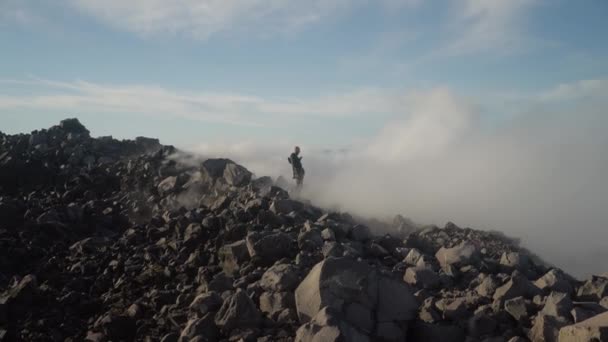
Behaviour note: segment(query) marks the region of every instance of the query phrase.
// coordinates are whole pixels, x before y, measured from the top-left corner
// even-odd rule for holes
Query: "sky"
[[[608,43],[608,2],[601,0],[261,0],[57,0],[0,0],[0,131],[15,134],[51,126],[66,117],[78,117],[96,137],[110,135],[120,139],[147,136],[160,138],[161,142],[209,156],[230,156],[259,174],[289,175],[286,157],[294,144],[302,145],[307,176],[307,195],[319,203],[371,216],[388,216],[400,213],[423,222],[442,224],[449,220],[479,228],[501,230],[523,239],[526,245],[553,262],[577,274],[608,270],[600,260],[608,259],[608,153]],[[564,243],[572,246],[568,254],[562,251]]]

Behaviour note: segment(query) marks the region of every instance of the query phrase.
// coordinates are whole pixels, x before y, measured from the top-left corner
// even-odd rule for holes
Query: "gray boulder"
[[[547,293],[554,291],[566,293],[573,293],[573,287],[567,279],[563,272],[557,269],[552,269],[534,282],[535,286]]]
[[[441,284],[441,280],[438,274],[431,269],[427,267],[409,267],[406,271],[403,278],[406,283],[415,287],[420,288],[429,289],[433,289],[437,288]]]
[[[193,312],[194,312],[203,316],[211,312],[216,312],[221,306],[223,302],[222,297],[216,292],[213,291],[201,294],[197,295],[188,308]]]
[[[237,328],[254,328],[259,324],[261,317],[260,313],[254,303],[244,291],[238,289],[235,294],[226,299],[221,307],[215,316],[215,324],[225,332],[229,332]]]
[[[273,233],[259,232],[252,232],[247,235],[246,240],[248,250],[251,257],[257,257],[268,263],[272,263],[282,258],[289,257],[293,254],[295,241],[287,234],[280,232]]]
[[[329,258],[314,266],[308,275],[300,284],[296,290],[296,305],[300,322],[309,322],[323,307],[329,307],[340,311],[347,322],[365,330],[372,327],[375,323],[388,322],[400,322],[412,320],[416,315],[418,305],[408,285],[400,281],[379,274],[375,269],[364,263],[350,258]]]
[[[246,241],[242,240],[221,247],[218,252],[218,257],[220,261],[220,264],[224,272],[228,275],[232,275],[236,274],[244,263],[250,260],[250,256]]]
[[[452,266],[459,267],[474,264],[479,260],[479,253],[476,246],[469,242],[464,241],[457,246],[450,248],[443,247],[434,255],[442,267]]]
[[[260,282],[260,286],[264,289],[268,291],[280,292],[285,291],[293,291],[298,285],[300,280],[299,273],[295,266],[287,264],[280,264],[270,267],[262,276]]]
[[[604,297],[608,296],[608,278],[597,276],[592,276],[592,279],[588,280],[585,284],[578,289],[577,296],[579,300],[584,301],[593,301],[598,302]]]
[[[578,342],[589,341],[587,342],[596,341],[600,342],[603,341],[608,341],[608,312],[596,316],[576,324],[565,327],[562,328],[559,333],[559,342]]]
[[[528,312],[527,303],[523,297],[516,297],[505,302],[505,310],[517,321],[523,321],[529,317]]]
[[[560,317],[568,321],[572,321],[570,312],[573,308],[573,304],[570,298],[569,294],[562,293],[558,292],[553,292],[546,298],[545,305],[540,314],[549,316]]]
[[[234,163],[229,163],[224,167],[223,177],[226,182],[230,185],[237,186],[241,186],[245,185],[250,182],[252,177],[252,173],[248,171],[245,167]]]
[[[566,321],[553,316],[538,315],[534,321],[532,329],[529,332],[528,336],[532,341],[537,342],[558,342],[559,333],[560,329],[570,324]]]
[[[493,297],[494,300],[499,300],[502,302],[513,298],[522,296],[522,297],[530,299],[536,295],[540,294],[540,290],[535,286],[525,277],[516,271],[515,271],[508,282],[496,290]]]
[[[354,326],[345,321],[340,312],[333,308],[328,307],[324,307],[307,323],[303,325],[297,330],[295,340],[297,342],[339,342],[343,341],[362,342],[369,342],[371,339],[357,330]]]
[[[265,313],[271,315],[282,312],[287,309],[295,309],[295,300],[293,292],[280,292],[276,293],[272,292],[264,292],[260,297],[260,310]]]

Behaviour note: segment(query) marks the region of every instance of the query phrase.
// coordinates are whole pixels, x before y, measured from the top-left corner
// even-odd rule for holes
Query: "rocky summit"
[[[26,134],[0,135],[0,341],[160,341],[165,342],[212,341],[383,341],[510,342],[521,341],[608,341],[608,275],[598,275],[581,282],[519,247],[518,242],[499,233],[461,228],[449,222],[444,228],[417,225],[400,216],[384,225],[316,207],[308,202],[290,198],[289,193],[268,177],[256,177],[244,167],[226,159],[200,159],[148,138],[121,141],[108,137],[91,138],[89,131],[77,119],[68,119],[53,127]]]

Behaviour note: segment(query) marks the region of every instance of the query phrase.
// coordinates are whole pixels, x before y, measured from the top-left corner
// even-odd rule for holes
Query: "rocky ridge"
[[[77,119],[68,119],[48,129],[17,135],[0,135],[0,341],[311,341],[608,341],[608,275],[598,275],[582,282],[543,262],[501,233],[480,231],[453,225],[419,227],[401,216],[382,228],[389,233],[377,235],[368,223],[344,213],[328,212],[305,201],[294,200],[268,177],[257,178],[245,168],[227,159],[198,160],[154,139],[140,138],[121,142],[110,137],[93,138]]]

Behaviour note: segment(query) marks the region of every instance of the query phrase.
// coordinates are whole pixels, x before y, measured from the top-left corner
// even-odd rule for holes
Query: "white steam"
[[[316,205],[343,209],[359,215],[386,218],[401,213],[418,222],[442,225],[448,221],[478,229],[499,230],[509,235],[521,238],[524,245],[547,260],[578,276],[608,271],[608,121],[602,110],[587,106],[562,112],[552,109],[550,114],[543,113],[541,108],[535,112],[513,118],[510,122],[492,126],[481,120],[475,108],[446,89],[437,89],[413,95],[405,119],[388,123],[375,137],[364,143],[358,143],[342,151],[323,151],[301,144],[306,172],[304,196],[311,198]],[[268,146],[252,143],[201,145],[194,149],[205,155],[230,157],[259,175],[284,176],[290,180],[291,171],[286,159],[294,143],[285,141]]]

